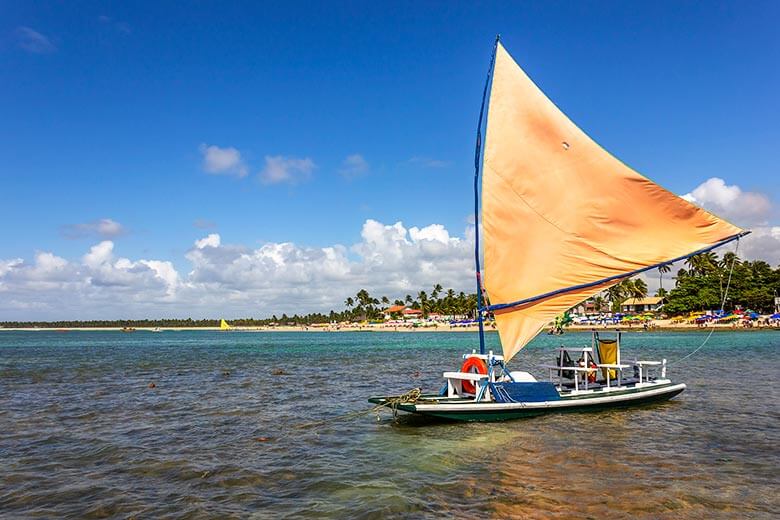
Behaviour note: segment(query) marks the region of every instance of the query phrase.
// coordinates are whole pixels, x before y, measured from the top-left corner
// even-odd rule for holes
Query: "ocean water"
[[[457,368],[460,355],[476,346],[474,333],[229,333],[207,332],[0,332],[0,517],[14,518],[572,518],[778,518],[780,482],[780,332],[717,332],[695,356],[669,369],[670,378],[687,383],[688,390],[670,402],[625,410],[544,416],[502,423],[447,423],[384,415],[343,416],[368,409],[367,395],[398,393],[420,386],[429,391],[439,390],[442,371]],[[626,333],[622,357],[678,359],[702,343],[704,333]],[[588,333],[569,333],[560,337],[540,336],[511,363],[517,369],[534,366],[552,361],[557,344],[582,345],[591,341]],[[497,335],[488,334],[489,347],[498,350]]]

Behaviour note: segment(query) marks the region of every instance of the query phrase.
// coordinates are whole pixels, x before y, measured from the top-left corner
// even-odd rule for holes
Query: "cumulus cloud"
[[[0,316],[7,319],[117,318],[121,317],[247,315],[262,317],[274,314],[319,311],[342,308],[345,297],[365,287],[373,294],[397,298],[437,283],[460,290],[470,290],[473,266],[473,229],[468,228],[464,236],[453,236],[441,224],[407,228],[401,221],[390,225],[367,219],[362,227],[359,241],[351,246],[336,244],[324,247],[309,247],[288,242],[268,243],[256,248],[224,243],[218,233],[212,233],[194,242],[184,258],[189,264],[188,272],[181,274],[170,261],[143,259],[134,260],[117,255],[113,241],[104,240],[94,244],[79,260],[69,261],[50,252],[39,252],[30,264],[20,259],[0,260]],[[21,302],[47,302],[47,307],[22,306]]]
[[[53,42],[47,37],[41,33],[30,28],[22,26],[16,29],[15,34],[17,45],[24,50],[30,53],[39,54],[54,53],[57,49]]]
[[[202,166],[204,171],[210,174],[235,176],[240,178],[245,177],[248,173],[248,168],[242,159],[241,154],[236,148],[232,147],[221,148],[215,145],[201,144],[199,148],[203,158]]]
[[[196,249],[202,249],[206,247],[219,247],[221,242],[220,235],[215,233],[216,234],[210,234],[206,237],[202,239],[196,240],[195,245]]]
[[[713,177],[702,183],[690,192],[681,197],[741,226],[751,230],[751,234],[740,240],[740,246],[739,253],[741,257],[751,260],[762,259],[774,266],[780,265],[780,226],[773,225],[768,221],[774,216],[774,209],[768,196],[762,193],[744,191],[739,185],[729,185],[721,178]]]
[[[727,185],[722,178],[711,177],[690,192],[682,196],[685,199],[729,220],[741,225],[765,224],[771,210],[771,204],[769,199],[765,194],[743,191],[738,185]]]
[[[64,237],[70,239],[93,238],[114,238],[126,234],[127,230],[120,223],[109,218],[105,218],[84,223],[65,225],[60,229]]]
[[[309,158],[302,158],[279,156],[265,156],[265,166],[261,173],[261,181],[265,184],[277,184],[281,183],[296,184],[308,180],[316,168],[316,164]]]
[[[780,226],[760,226],[752,229],[752,233],[741,240],[739,255],[742,257],[753,260],[759,259],[764,260],[774,267],[780,266]]]
[[[361,176],[365,174],[369,171],[369,165],[362,155],[358,154],[353,154],[346,157],[342,163],[339,172],[345,179],[353,179]]]

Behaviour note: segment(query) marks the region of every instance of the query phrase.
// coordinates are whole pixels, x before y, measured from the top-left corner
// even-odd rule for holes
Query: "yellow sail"
[[[554,317],[639,270],[660,264],[733,239],[743,233],[741,229],[699,208],[648,180],[605,151],[561,112],[528,77],[499,43],[497,47],[490,96],[483,163],[482,216],[484,243],[484,282],[500,335],[505,361],[511,359]]]
[[[232,326],[227,323],[224,319],[221,319],[220,328],[220,330],[232,330],[233,328]]]

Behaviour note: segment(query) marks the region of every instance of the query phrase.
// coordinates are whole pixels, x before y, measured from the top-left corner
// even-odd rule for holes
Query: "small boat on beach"
[[[457,420],[484,421],[512,419],[553,412],[595,410],[668,400],[684,391],[687,385],[669,379],[666,360],[624,359],[621,353],[622,332],[593,331],[590,343],[574,348],[560,347],[550,354],[551,363],[538,367],[549,379],[539,380],[529,372],[509,369],[509,362],[557,317],[583,301],[628,278],[721,247],[749,233],[675,195],[636,172],[599,146],[548,99],[511,57],[497,37],[482,98],[477,135],[474,184],[476,283],[478,303],[479,347],[464,355],[457,370],[445,372],[442,391],[425,395],[416,389],[406,394],[369,397],[370,402],[406,412]],[[484,320],[494,316],[503,352],[485,351]],[[483,150],[483,121],[485,114],[485,138]]]

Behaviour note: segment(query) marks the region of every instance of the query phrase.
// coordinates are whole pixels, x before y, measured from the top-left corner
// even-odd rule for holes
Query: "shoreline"
[[[325,327],[307,326],[245,327],[237,326],[225,331],[217,327],[134,327],[132,331],[123,331],[123,327],[18,327],[0,328],[0,332],[81,332],[89,331],[110,332],[148,332],[152,333],[165,332],[192,331],[255,333],[262,332],[307,332],[330,333],[353,332],[385,332],[416,333],[420,332],[453,333],[474,333],[479,331],[478,326],[452,327],[446,323],[434,326],[420,327],[387,326],[379,325]],[[695,324],[679,323],[658,323],[646,329],[641,326],[605,326],[573,325],[567,326],[565,331],[584,332],[595,330],[631,332],[695,332],[724,331],[741,332],[780,331],[780,326],[755,326],[751,327],[735,326],[731,324],[700,326]],[[486,326],[485,332],[498,332],[493,326]],[[539,335],[548,335],[543,330]]]

